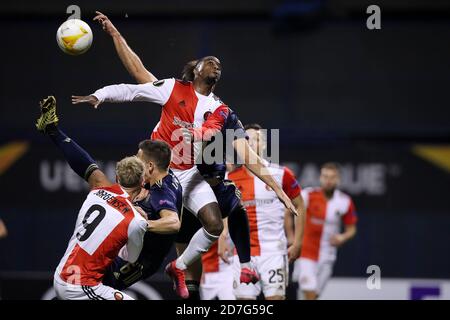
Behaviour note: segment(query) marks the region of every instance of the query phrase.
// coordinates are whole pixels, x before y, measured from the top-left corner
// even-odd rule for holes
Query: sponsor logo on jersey
[[[311,217],[311,223],[317,225],[323,225],[325,221],[324,220],[324,219],[317,218],[315,217]]]
[[[251,200],[243,201],[243,205],[246,207],[255,206],[259,206],[272,204],[276,199],[257,199],[255,200]]]
[[[188,122],[184,121],[177,117],[174,117],[173,124],[181,127],[186,128],[188,129],[193,128],[193,124]]]

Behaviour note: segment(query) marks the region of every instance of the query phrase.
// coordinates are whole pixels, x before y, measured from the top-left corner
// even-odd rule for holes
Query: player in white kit
[[[148,226],[147,220],[141,214],[131,203],[141,192],[141,186],[144,180],[144,163],[136,157],[127,157],[118,162],[116,168],[116,178],[118,183],[112,183],[98,167],[94,160],[79,146],[72,139],[68,137],[57,127],[58,119],[56,112],[56,100],[52,97],[48,97],[41,102],[41,115],[36,125],[39,130],[46,133],[63,153],[69,164],[76,173],[84,177],[89,184],[91,190],[81,208],[76,221],[75,229],[65,253],[58,266],[54,275],[54,288],[59,299],[68,300],[132,300],[132,298],[122,292],[102,284],[102,280],[106,271],[115,258],[120,255],[126,261],[135,262],[139,256],[143,245],[143,238]]]

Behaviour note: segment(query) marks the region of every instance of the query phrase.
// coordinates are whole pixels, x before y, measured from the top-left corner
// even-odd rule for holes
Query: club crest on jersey
[[[154,81],[153,84],[154,86],[158,86],[157,87],[162,85],[163,83],[164,85],[165,80],[156,80],[158,81]]]
[[[163,199],[164,200],[160,200],[159,203],[159,205],[166,205],[164,204],[169,205],[173,205],[173,203],[171,201]]]
[[[212,115],[212,112],[210,111],[206,111],[208,112],[205,112],[203,117],[205,121]]]
[[[114,295],[115,300],[123,300],[123,298],[124,298],[122,293],[120,292],[115,292]]]
[[[186,105],[185,100],[182,100],[177,104],[181,107],[185,107]]]

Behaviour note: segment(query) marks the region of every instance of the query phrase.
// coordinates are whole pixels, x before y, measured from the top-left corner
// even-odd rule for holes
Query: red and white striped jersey
[[[301,258],[307,258],[316,261],[334,261],[336,258],[337,248],[329,243],[331,236],[340,232],[341,222],[347,225],[355,224],[357,220],[355,207],[350,196],[339,190],[336,189],[331,199],[327,200],[321,188],[305,188],[302,193],[306,209],[306,221],[302,246]]]
[[[251,256],[257,256],[268,253],[284,253],[287,249],[287,241],[284,228],[285,207],[279,200],[275,192],[257,177],[252,174],[243,166],[228,174],[228,179],[232,180],[242,193],[242,201],[247,211],[250,229],[251,251]],[[292,199],[296,198],[300,194],[301,189],[292,171],[288,168],[266,163],[270,173],[278,184],[281,185],[286,194]]]
[[[102,280],[106,270],[112,262],[118,255],[120,250],[124,248],[125,259],[131,262],[135,262],[139,256],[142,248],[144,235],[147,229],[147,222],[133,207],[128,198],[128,194],[116,183],[115,185],[91,190],[88,195],[79,212],[74,232],[71,238],[67,249],[56,270],[62,280],[71,284],[93,286],[98,285]]]
[[[185,170],[193,167],[195,156],[201,152],[202,142],[193,143],[193,146],[186,147],[182,142],[181,128],[191,129],[196,141],[200,140],[201,135],[213,134],[221,130],[229,112],[229,108],[216,96],[212,93],[207,96],[202,95],[195,91],[192,83],[170,78],[149,83],[137,85],[124,84],[107,86],[96,91],[93,95],[101,102],[147,101],[163,106],[160,120],[154,129],[151,136],[152,139],[165,141],[172,148],[172,159],[171,168]]]
[[[203,271],[204,273],[217,272],[229,270],[230,266],[230,264],[225,263],[220,257],[218,253],[218,241],[217,241],[213,243],[213,244],[210,248],[206,253],[202,254],[202,263]],[[231,240],[229,240],[231,246],[233,246]],[[233,257],[229,257],[230,261],[232,261]]]

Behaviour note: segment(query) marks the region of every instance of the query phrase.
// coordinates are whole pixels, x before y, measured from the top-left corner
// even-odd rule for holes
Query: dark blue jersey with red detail
[[[176,238],[176,234],[160,234],[152,232],[145,232],[143,248],[140,255],[136,263],[132,264],[120,258],[116,258],[109,271],[103,281],[104,284],[120,290],[128,287],[140,280],[145,279],[157,272],[171,248]],[[149,220],[156,220],[160,218],[160,212],[164,209],[177,212],[180,217],[182,210],[182,187],[175,175],[169,169],[169,174],[160,181],[150,186],[146,186],[149,191],[149,195],[144,199],[135,203],[146,212]]]
[[[217,178],[223,180],[225,176],[226,168],[225,163],[224,163],[228,156],[234,158],[234,148],[231,146],[234,140],[243,138],[248,139],[248,135],[247,135],[243,126],[236,113],[232,109],[228,108],[227,116],[223,124],[222,128],[220,132],[223,138],[223,161],[220,163],[207,164],[202,162],[201,164],[197,164],[197,167],[203,177],[208,178]],[[214,142],[215,137],[212,137],[210,142],[207,143],[207,145]],[[226,154],[227,150],[232,150],[233,152],[232,154]],[[232,136],[230,131],[227,135],[227,130],[232,130]]]

